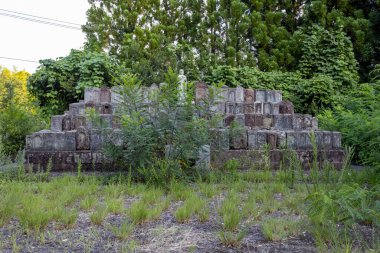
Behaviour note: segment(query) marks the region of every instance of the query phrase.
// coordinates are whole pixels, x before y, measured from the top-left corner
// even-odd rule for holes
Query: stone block
[[[339,132],[332,132],[332,149],[340,149],[341,147],[341,133]]]
[[[311,125],[312,130],[318,130],[318,119],[316,117],[312,117],[312,125],[311,123],[312,127]]]
[[[73,116],[72,119],[73,126],[72,129],[77,129],[81,127],[85,127],[86,129],[87,125],[87,121],[86,117],[82,116]]]
[[[76,150],[90,150],[91,143],[90,140],[90,132],[84,127],[78,127],[76,131],[76,137],[75,135],[76,141]]]
[[[122,87],[120,86],[115,86],[111,88],[111,103],[114,104],[118,104],[122,102],[123,102]]]
[[[92,87],[90,88],[85,88],[84,97],[85,103],[93,103],[97,104],[100,103],[100,89],[98,88]]]
[[[273,114],[273,110],[272,103],[270,102],[265,102],[263,105],[263,114]]]
[[[288,101],[284,100],[286,101],[283,101],[279,102],[279,113],[282,114],[294,114],[294,106],[292,102]]]
[[[268,131],[267,134],[267,144],[268,144],[270,149],[272,150],[277,148],[278,138],[278,133],[274,131]]]
[[[277,131],[277,147],[280,149],[285,149],[286,147],[286,132],[284,131]]]
[[[224,126],[226,127],[230,126],[235,119],[235,115],[233,114],[226,114],[224,118]]]
[[[275,129],[282,130],[289,130],[293,129],[293,115],[289,114],[279,114],[277,115],[273,115],[273,126]]]
[[[236,89],[234,88],[229,88],[228,91],[228,102],[236,102]]]
[[[312,124],[313,118],[311,115],[303,114],[294,114],[293,121],[293,126],[294,130],[312,130]]]
[[[253,130],[249,130],[247,131],[248,135],[248,147],[249,149],[260,150],[264,149],[264,148],[267,143],[267,131]]]
[[[265,90],[255,90],[255,102],[261,102],[263,103],[267,101],[267,91]]]
[[[263,114],[263,102],[257,101],[255,102],[254,103],[254,108],[255,114]]]
[[[245,126],[246,126],[252,129],[258,128],[262,128],[263,126],[263,115],[249,114],[245,114]]]
[[[112,105],[109,103],[101,103],[101,109],[100,113],[103,114],[112,114],[113,110]]]
[[[263,115],[263,128],[268,129],[272,128],[273,124],[273,115],[272,115],[266,114],[268,115]]]
[[[239,103],[243,103],[244,101],[244,88],[239,85],[239,86],[236,87],[235,94],[235,102]]]
[[[236,133],[230,134],[230,148],[233,149],[247,149],[247,143],[248,141],[247,136],[247,132],[245,129],[244,131],[240,131]]]
[[[234,119],[239,126],[244,127],[245,127],[245,114],[241,114],[241,113],[239,114],[235,114],[235,119]]]
[[[229,148],[229,130],[227,129],[210,129],[209,132],[211,139],[211,150],[228,150]]]
[[[111,103],[111,89],[106,87],[104,87],[100,89],[100,101],[98,102],[103,103]]]
[[[272,103],[272,114],[276,115],[279,114],[279,103]]]
[[[244,103],[244,113],[249,114],[247,113],[252,113],[256,112],[254,110],[254,103]]]
[[[266,93],[266,101],[264,102],[278,103],[282,101],[282,93],[279,91],[268,90]]]
[[[74,125],[73,118],[71,115],[64,115],[62,119],[62,131],[70,131],[74,129]]]
[[[93,151],[101,150],[103,146],[103,138],[102,131],[99,129],[91,129],[90,132],[90,149]]]
[[[75,132],[60,132],[45,130],[32,134],[28,139],[28,149],[35,151],[76,151],[75,143],[76,145],[75,138]]]
[[[84,115],[85,113],[85,103],[73,103],[69,105],[69,114],[74,115]]]
[[[236,103],[235,104],[235,108],[234,113],[236,114],[240,114],[244,113],[244,104],[245,103],[241,102],[242,103],[238,102]]]
[[[301,150],[308,150],[312,149],[312,144],[309,131],[297,131],[293,132],[287,132],[287,142],[288,148],[292,149]]]
[[[200,101],[204,101],[208,99],[209,92],[207,84],[203,82],[197,82],[195,85],[195,98],[196,102]]]
[[[246,103],[253,104],[255,100],[255,94],[254,90],[250,89],[244,89],[244,102]]]
[[[63,115],[58,115],[56,116],[52,116],[51,119],[51,130],[56,131],[62,131],[62,126],[63,126],[62,122],[64,117]]]
[[[226,113],[229,114],[235,114],[236,104],[235,102],[228,102],[225,104],[226,108]]]

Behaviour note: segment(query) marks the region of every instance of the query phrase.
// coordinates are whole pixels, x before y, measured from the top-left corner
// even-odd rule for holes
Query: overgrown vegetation
[[[93,176],[89,174],[53,177],[43,171],[39,174],[23,173],[16,168],[0,172],[0,226],[6,228],[16,221],[31,238],[42,238],[51,236],[55,229],[77,229],[83,217],[88,217],[95,229],[103,229],[118,239],[113,242],[122,247],[124,241],[133,239],[140,227],[155,227],[172,219],[171,226],[198,226],[204,222],[207,227],[211,226],[213,238],[227,247],[239,247],[250,243],[248,238],[255,236],[255,229],[259,230],[268,242],[286,244],[292,237],[301,240],[307,233],[314,239],[318,251],[380,251],[378,237],[380,231],[379,182],[375,179],[376,171],[372,169],[357,171],[347,167],[340,171],[331,172],[329,166],[311,174],[298,170],[264,171],[253,168],[244,172],[232,170],[233,176],[220,171],[211,171],[190,184],[171,179],[168,187],[157,186],[152,180],[150,185],[131,181],[129,173]],[[0,245],[2,250],[12,246],[10,242]],[[270,177],[263,177],[263,172],[270,173]],[[137,242],[136,248],[144,247]],[[200,235],[197,240],[204,238]]]

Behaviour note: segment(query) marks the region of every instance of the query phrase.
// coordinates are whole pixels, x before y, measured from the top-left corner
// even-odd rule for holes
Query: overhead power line
[[[17,58],[5,57],[0,56],[0,59],[14,60],[19,61],[34,63],[40,63],[37,61],[29,60],[21,59]]]
[[[81,26],[81,24],[74,23],[66,21],[59,20],[55,19],[48,18],[34,15],[27,14],[25,13],[17,12],[9,10],[3,9],[0,8],[0,11],[16,14],[20,15],[27,16],[40,19],[48,20],[57,22],[62,23],[64,23],[76,26]]]
[[[29,21],[44,24],[64,28],[76,30],[81,30],[81,28],[80,27],[76,27],[68,25],[51,22],[37,19],[33,18],[25,17],[17,15],[5,13],[1,13],[0,11],[0,15],[14,18]]]

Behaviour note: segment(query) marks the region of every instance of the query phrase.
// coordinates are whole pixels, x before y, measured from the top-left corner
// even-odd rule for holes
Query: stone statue
[[[187,78],[184,74],[184,70],[182,68],[179,72],[178,78],[179,80],[178,93],[178,97],[180,102],[184,102],[186,100],[187,84]]]

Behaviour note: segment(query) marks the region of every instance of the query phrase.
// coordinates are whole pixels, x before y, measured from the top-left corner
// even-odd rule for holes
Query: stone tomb
[[[341,134],[337,132],[323,131],[318,129],[317,119],[309,115],[295,113],[293,104],[289,101],[283,101],[281,91],[245,89],[241,87],[231,88],[222,86],[211,109],[215,113],[219,113],[224,119],[217,128],[210,129],[211,143],[205,144],[200,153],[201,160],[214,167],[221,166],[231,158],[240,159],[243,167],[260,166],[264,161],[263,156],[268,155],[272,168],[278,168],[290,151],[294,152],[304,168],[308,168],[315,158],[320,165],[325,159],[338,169],[342,166],[345,155],[341,147]],[[115,112],[123,97],[116,86],[112,88],[89,88],[85,90],[84,100],[70,104],[69,109],[62,115],[52,116],[51,121],[51,129],[34,133],[26,137],[26,164],[34,168],[45,167],[51,158],[54,170],[76,170],[79,159],[82,163],[83,169],[101,169],[107,165],[106,159],[102,153],[102,148],[104,141],[104,133],[110,135],[114,144],[122,146],[119,118]],[[209,97],[213,88],[202,82],[197,82],[195,90],[195,103],[202,105]],[[143,106],[151,107],[152,102],[149,98],[154,98],[159,90],[157,84],[146,88],[141,91],[144,101]],[[99,122],[91,122],[86,115],[86,111],[89,107],[99,113]],[[231,134],[231,126],[234,121],[242,126],[242,130],[237,134]],[[313,157],[313,139],[318,150],[317,157]]]

